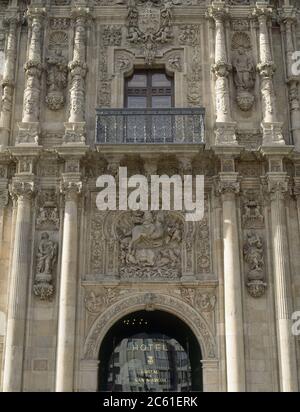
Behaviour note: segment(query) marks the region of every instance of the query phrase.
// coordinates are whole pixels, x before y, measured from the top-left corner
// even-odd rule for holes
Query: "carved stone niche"
[[[56,31],[50,34],[49,43],[49,53],[46,59],[47,65],[47,92],[45,101],[49,109],[55,111],[62,109],[65,103],[65,91],[67,84],[68,71],[67,58],[63,54],[64,50],[67,49],[68,41],[68,36],[66,32],[62,31]]]
[[[250,37],[246,32],[235,32],[232,38],[232,56],[233,78],[237,93],[236,98],[239,108],[243,111],[249,111],[253,106],[255,99],[253,89],[254,91],[256,76],[255,66],[252,55],[252,49]]]
[[[265,293],[267,286],[265,279],[265,270],[264,253],[264,249],[262,237],[258,235],[255,231],[251,230],[246,233],[243,250],[245,263],[245,267],[247,275],[246,285],[249,293],[252,297],[257,298],[262,297]]]

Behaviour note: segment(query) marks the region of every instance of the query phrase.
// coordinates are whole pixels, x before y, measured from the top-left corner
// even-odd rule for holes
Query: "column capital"
[[[263,1],[257,1],[252,16],[258,18],[259,21],[263,22],[272,17],[273,12],[273,8],[268,4]]]
[[[209,18],[210,18],[216,21],[222,21],[226,19],[230,16],[229,9],[226,4],[222,1],[213,1],[213,3],[208,7],[206,15],[208,19]]]
[[[293,24],[297,22],[297,11],[296,7],[289,5],[283,5],[281,9],[279,11],[279,21],[285,24]]]
[[[21,180],[18,178],[13,178],[13,180],[9,188],[10,193],[11,197],[15,200],[22,200],[20,201],[26,200],[31,201],[35,195],[36,193],[35,181],[26,181]]]
[[[43,21],[46,16],[46,8],[40,7],[29,7],[27,13],[28,23],[33,29],[35,25],[36,26],[41,26],[43,23]]]
[[[294,177],[294,182],[293,193],[297,200],[298,201],[300,201],[300,177]]]
[[[217,192],[222,195],[229,195],[227,194],[235,195],[239,193],[240,191],[240,187],[239,176],[237,172],[225,173],[221,172],[220,174],[219,172],[219,178],[217,181]]]
[[[82,183],[83,182],[79,180],[79,178],[78,174],[77,174],[68,173],[63,175],[63,180],[61,183],[60,190],[61,194],[65,197],[65,201],[77,201],[79,196],[82,192],[83,187]]]
[[[16,26],[22,23],[23,19],[21,16],[21,15],[17,8],[10,8],[12,9],[8,9],[5,13],[5,16],[3,20],[3,25],[7,30],[15,28],[15,26]]]
[[[9,197],[9,190],[4,188],[0,188],[0,208],[3,208],[7,206],[8,205]]]
[[[92,16],[90,8],[82,6],[76,6],[72,8],[71,13],[71,17],[74,21],[76,25],[76,23],[80,24],[84,24],[87,23],[88,20],[92,18]]]
[[[289,178],[286,172],[268,172],[266,176],[267,190],[270,196],[270,200],[275,200],[277,199],[284,200],[285,195],[288,194],[289,190]]]

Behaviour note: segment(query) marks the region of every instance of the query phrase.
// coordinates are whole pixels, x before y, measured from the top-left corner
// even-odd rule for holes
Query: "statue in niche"
[[[265,293],[266,287],[264,272],[264,264],[263,247],[263,243],[261,237],[253,231],[249,231],[247,235],[243,249],[245,260],[248,266],[247,287],[249,294],[253,297],[260,297]]]
[[[253,91],[255,84],[255,68],[252,56],[250,55],[251,47],[250,40],[247,34],[242,32],[240,33],[236,33],[233,37],[232,44],[232,48],[234,52],[232,61],[234,82],[237,90],[237,101],[238,105],[241,110],[246,111],[250,110],[253,106],[254,102],[254,96]]]
[[[54,267],[57,260],[57,243],[51,240],[49,234],[46,232],[42,232],[41,238],[38,249],[36,257],[37,261],[36,266],[36,273],[35,280],[33,288],[35,295],[40,297],[41,300],[45,300],[50,298],[54,292],[54,288],[52,284]]]
[[[143,278],[161,277],[174,278],[178,277],[180,269],[181,255],[181,248],[183,224],[178,218],[161,212],[154,212],[147,211],[143,212],[135,212],[125,217],[118,229],[118,233],[120,248],[121,272],[121,276],[126,277],[131,277],[135,276]]]
[[[57,244],[51,240],[48,233],[44,232],[41,236],[41,240],[38,248],[37,259],[37,273],[48,274],[52,274],[54,264],[55,264],[57,256]]]

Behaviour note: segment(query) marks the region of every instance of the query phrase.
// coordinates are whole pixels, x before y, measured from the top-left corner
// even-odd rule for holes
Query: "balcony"
[[[205,140],[204,135],[205,134],[204,125],[205,109],[201,108],[172,108],[168,109],[96,109],[96,145],[101,145],[102,147],[106,145],[156,145],[160,144],[165,145],[174,145],[178,144],[182,145],[193,145],[204,144]]]

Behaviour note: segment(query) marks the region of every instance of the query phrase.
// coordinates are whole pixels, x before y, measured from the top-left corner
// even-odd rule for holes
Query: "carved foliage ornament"
[[[135,44],[141,47],[144,53],[146,65],[152,65],[154,59],[159,45],[163,45],[173,40],[172,26],[173,18],[171,9],[173,4],[169,1],[143,1],[133,0],[128,2],[128,9],[127,24],[128,34],[127,38],[130,43]]]

